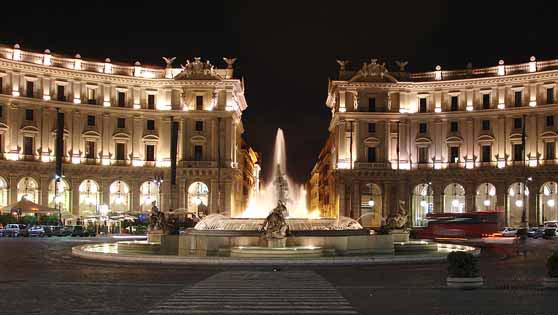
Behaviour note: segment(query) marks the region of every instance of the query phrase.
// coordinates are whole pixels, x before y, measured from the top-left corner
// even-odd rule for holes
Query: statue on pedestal
[[[388,217],[386,221],[387,226],[388,226],[392,229],[400,229],[404,228],[407,223],[408,219],[407,211],[404,207],[405,201],[401,200],[399,200],[399,208],[397,213]]]
[[[277,207],[273,209],[271,213],[266,218],[262,229],[264,236],[268,241],[271,240],[283,239],[287,236],[288,232],[288,226],[285,219],[285,215],[284,214],[288,211],[283,201],[279,200]]]
[[[160,211],[156,205],[156,201],[152,201],[152,207],[150,216],[149,233],[158,232],[163,234],[166,230],[166,221],[165,214],[161,211]]]

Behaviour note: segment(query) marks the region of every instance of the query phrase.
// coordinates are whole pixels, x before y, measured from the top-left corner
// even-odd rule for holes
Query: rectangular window
[[[419,133],[426,133],[427,131],[427,123],[420,123],[419,126]]]
[[[368,99],[369,103],[368,106],[369,112],[375,112],[376,110],[376,99],[375,97],[371,97]]]
[[[126,147],[125,143],[116,143],[116,160],[122,161],[127,159],[125,157],[126,155]]]
[[[423,113],[427,112],[427,98],[424,97],[419,99],[419,112]]]
[[[26,109],[25,112],[25,120],[29,121],[33,121],[34,119],[34,110],[32,109]]]
[[[60,101],[66,101],[65,90],[65,86],[63,85],[57,85],[57,100]]]
[[[120,90],[117,94],[117,103],[119,107],[125,107],[126,103],[126,93],[121,91]]]
[[[126,128],[125,127],[125,118],[117,118],[117,128],[122,129]]]
[[[514,144],[513,147],[513,153],[514,151],[513,160],[516,161],[522,161],[523,159],[523,145],[521,144]]]
[[[481,154],[481,158],[482,162],[490,162],[491,160],[491,146],[489,145],[485,145],[481,146],[482,149]]]
[[[451,96],[451,111],[458,111],[458,96]]]
[[[545,147],[545,155],[547,160],[554,160],[556,155],[555,153],[556,151],[555,146],[555,142],[546,142]]]
[[[513,122],[514,129],[521,129],[522,127],[522,118],[515,118],[514,117]]]
[[[156,130],[155,129],[155,121],[153,120],[147,120],[147,130],[152,131]]]
[[[548,88],[546,91],[546,103],[549,104],[554,104],[554,88]]]
[[[155,95],[153,94],[148,94],[147,97],[148,109],[155,109]]]
[[[490,130],[490,120],[482,120],[482,129],[483,131],[487,131]]]
[[[96,125],[96,119],[94,115],[88,115],[87,118],[87,125],[91,127]]]
[[[368,132],[371,133],[375,133],[376,131],[376,124],[374,123],[368,123]]]
[[[145,150],[146,148],[146,161],[155,161],[155,145],[147,144]]]
[[[367,153],[368,155],[368,162],[371,163],[376,163],[377,161],[376,152],[376,148],[374,147],[368,147]]]
[[[419,147],[418,150],[418,155],[419,159],[418,163],[421,164],[427,164],[428,162],[428,147]]]
[[[85,144],[85,157],[88,159],[95,159],[95,141],[86,141]]]
[[[554,116],[546,116],[546,127],[553,127],[554,125]]]
[[[26,84],[26,96],[32,98],[34,94],[34,82],[32,81],[27,81]]]
[[[458,124],[459,126],[458,122],[454,121],[453,120],[450,124],[450,131],[453,132],[458,132]]]
[[[459,147],[455,146],[451,146],[453,147],[450,147],[450,159],[449,163],[457,163],[459,160]]]
[[[24,136],[23,139],[24,155],[34,155],[33,151],[34,145],[34,138],[32,137]]]
[[[486,93],[488,94],[483,94],[482,101],[483,109],[490,109],[490,94]]]
[[[203,121],[196,121],[195,124],[195,131],[203,131]]]
[[[200,145],[195,145],[194,148],[194,160],[197,161],[201,161],[202,159],[203,147]]]
[[[516,91],[514,94],[514,106],[517,107],[521,107],[522,103],[522,91]]]
[[[196,110],[203,110],[203,105],[204,97],[201,95],[197,95],[196,98]]]
[[[96,90],[92,88],[87,88],[87,94],[88,104],[96,105]]]

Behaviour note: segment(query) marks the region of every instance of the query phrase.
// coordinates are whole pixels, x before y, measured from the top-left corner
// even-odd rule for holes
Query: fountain
[[[220,214],[211,214],[202,219],[196,226],[179,235],[164,235],[166,223],[162,213],[154,218],[152,222],[154,235],[148,234],[148,240],[160,239],[160,243],[154,242],[119,242],[115,244],[99,244],[79,246],[73,249],[74,254],[81,257],[105,260],[181,263],[271,263],[278,261],[294,263],[332,263],[357,260],[367,263],[371,261],[400,261],[417,260],[417,253],[427,260],[444,260],[448,250],[462,250],[473,251],[474,248],[453,246],[447,247],[443,244],[421,241],[408,241],[408,233],[406,239],[393,233],[376,234],[364,228],[354,219],[340,216],[334,217],[322,217],[318,209],[308,210],[302,185],[295,185],[287,175],[286,168],[285,140],[282,130],[278,129],[276,139],[271,181],[265,188],[251,196],[248,207],[239,215],[230,217]],[[398,228],[405,225],[407,216],[402,204],[397,215],[388,218],[391,227]],[[408,258],[404,256],[412,254],[413,258]],[[344,258],[339,256],[354,256]]]

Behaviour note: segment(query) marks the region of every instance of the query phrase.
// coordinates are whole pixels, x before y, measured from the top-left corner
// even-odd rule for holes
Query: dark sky
[[[305,181],[327,136],[330,113],[325,105],[328,78],[336,78],[336,58],[351,59],[356,66],[370,58],[378,58],[394,68],[393,61],[404,59],[409,61],[409,71],[428,71],[439,63],[444,69],[463,68],[469,60],[476,66],[492,66],[502,57],[508,64],[526,62],[532,54],[540,60],[558,56],[558,37],[556,31],[557,1],[396,1],[278,1],[276,5],[271,1],[169,1],[87,1],[36,1],[10,1],[1,5],[3,13],[0,22],[0,43],[11,45],[18,41],[24,49],[43,50],[48,47],[54,53],[81,54],[83,58],[103,59],[109,57],[114,61],[164,65],[160,56],[176,56],[182,64],[187,57],[202,56],[223,67],[222,56],[237,56],[236,73],[246,79],[246,95],[249,107],[243,116],[247,140],[263,155],[264,171],[268,169],[272,154],[274,136],[277,128],[283,128],[286,136],[289,173],[298,181]]]

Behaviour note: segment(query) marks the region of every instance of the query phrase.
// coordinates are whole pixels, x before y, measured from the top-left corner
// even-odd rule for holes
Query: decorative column
[[[39,181],[40,187],[40,194],[38,203],[43,205],[47,205],[47,207],[49,202],[48,198],[49,190],[49,186],[51,178],[47,175],[44,175],[40,177],[40,183]]]
[[[140,185],[137,180],[133,180],[130,184],[131,202],[131,212],[140,212],[140,206],[141,202],[140,197],[141,199],[140,192]],[[162,202],[158,205],[161,209],[161,210],[166,209],[163,206]]]
[[[443,205],[443,200],[444,196],[443,192],[443,188],[442,184],[433,182],[432,186],[433,190],[433,213],[442,213],[444,212]]]
[[[71,204],[72,214],[76,216],[80,216],[81,212],[79,208],[79,204],[80,196],[79,187],[81,182],[81,178],[77,177],[73,177],[70,182],[71,188]]]

